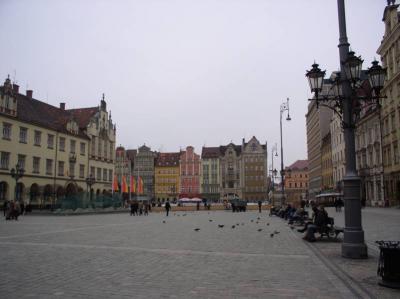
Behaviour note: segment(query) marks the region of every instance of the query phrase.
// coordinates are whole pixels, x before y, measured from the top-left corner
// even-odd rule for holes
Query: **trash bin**
[[[379,283],[379,285],[392,288],[400,288],[400,241],[376,241],[380,249],[380,253],[377,273],[382,279]]]

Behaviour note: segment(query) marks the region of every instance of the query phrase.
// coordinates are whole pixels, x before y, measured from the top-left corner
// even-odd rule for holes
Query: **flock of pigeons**
[[[236,229],[234,228],[241,226],[239,225],[243,226],[246,224],[244,222],[240,223],[237,223],[231,226],[232,229]],[[261,219],[260,218],[259,216],[256,220],[252,219],[251,218],[250,222],[253,223],[259,224]],[[270,237],[273,238],[275,234],[276,235],[280,233],[280,232],[276,230],[274,230],[271,234],[270,232]],[[218,228],[223,228],[226,226],[223,224],[218,224]],[[194,228],[194,231],[199,232],[200,230],[200,228]],[[262,228],[258,228],[257,231],[260,232],[264,230]],[[209,218],[209,222],[213,222],[213,220]],[[268,226],[271,224],[269,222],[265,224]],[[186,216],[188,214],[182,214],[182,216]],[[180,216],[180,214],[175,214],[173,215]],[[162,223],[166,223],[165,219]],[[209,212],[208,213],[209,215]]]

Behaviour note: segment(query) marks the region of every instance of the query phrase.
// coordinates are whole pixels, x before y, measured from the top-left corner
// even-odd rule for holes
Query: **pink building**
[[[180,160],[180,191],[179,198],[187,197],[191,198],[196,197],[200,197],[200,165],[201,167],[200,155],[196,154],[192,146],[188,146],[185,151],[181,151]]]

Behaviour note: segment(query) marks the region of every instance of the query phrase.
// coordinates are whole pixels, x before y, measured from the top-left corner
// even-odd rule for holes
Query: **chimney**
[[[67,105],[63,102],[61,103],[60,104],[60,108],[61,110],[65,110],[65,105]]]
[[[18,94],[19,92],[19,86],[17,84],[13,84],[13,90],[14,94]]]
[[[33,94],[33,90],[26,90],[26,96],[30,99],[32,99]]]

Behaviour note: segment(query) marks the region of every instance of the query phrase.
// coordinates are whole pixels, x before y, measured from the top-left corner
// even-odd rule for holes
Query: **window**
[[[27,129],[28,128],[20,127],[20,131],[19,140],[20,143],[27,143]]]
[[[98,157],[101,157],[102,153],[102,141],[103,140],[99,139],[98,146]]]
[[[103,180],[106,181],[107,179],[107,169],[103,169]]]
[[[90,177],[91,175],[94,179],[95,175],[95,167],[91,167],[90,170]]]
[[[69,165],[69,174],[68,174],[71,178],[75,176],[75,162],[70,162]]]
[[[107,142],[105,139],[104,144],[104,158],[107,158]]]
[[[110,170],[108,171],[109,177],[108,175],[109,181],[112,181],[112,170]]]
[[[49,149],[53,149],[54,147],[54,135],[50,134],[48,134],[47,142],[47,146]]]
[[[397,142],[396,142],[394,143],[393,144],[393,148],[394,164],[396,164],[396,166],[399,162],[398,146]]]
[[[33,173],[39,173],[40,171],[40,157],[33,157]]]
[[[26,156],[24,155],[18,155],[18,162],[17,162],[20,168],[25,170],[25,166]]]
[[[46,159],[46,173],[47,175],[51,175],[52,173],[53,164],[53,160],[51,159]]]
[[[5,123],[3,123],[3,139],[5,139],[10,140],[11,138],[11,124]]]
[[[95,156],[95,147],[96,143],[95,138],[96,140],[95,136],[93,136],[91,142],[91,155],[94,156]]]
[[[76,147],[76,141],[74,140],[70,140],[70,153],[75,153]]]
[[[9,168],[9,164],[10,154],[9,152],[1,152],[0,161],[0,169],[7,169]]]
[[[81,155],[85,155],[86,145],[85,143],[81,142],[80,145],[80,153]]]
[[[80,178],[84,178],[84,174],[85,166],[86,165],[80,164],[79,169],[79,176]]]
[[[36,146],[40,146],[41,144],[41,131],[39,131],[35,130],[34,133],[34,145]]]
[[[97,174],[96,178],[99,182],[101,179],[101,168],[97,168]]]
[[[65,139],[64,137],[60,137],[59,144],[60,151],[65,151]]]
[[[63,161],[59,161],[58,164],[58,175],[60,176],[64,176],[64,163]]]

